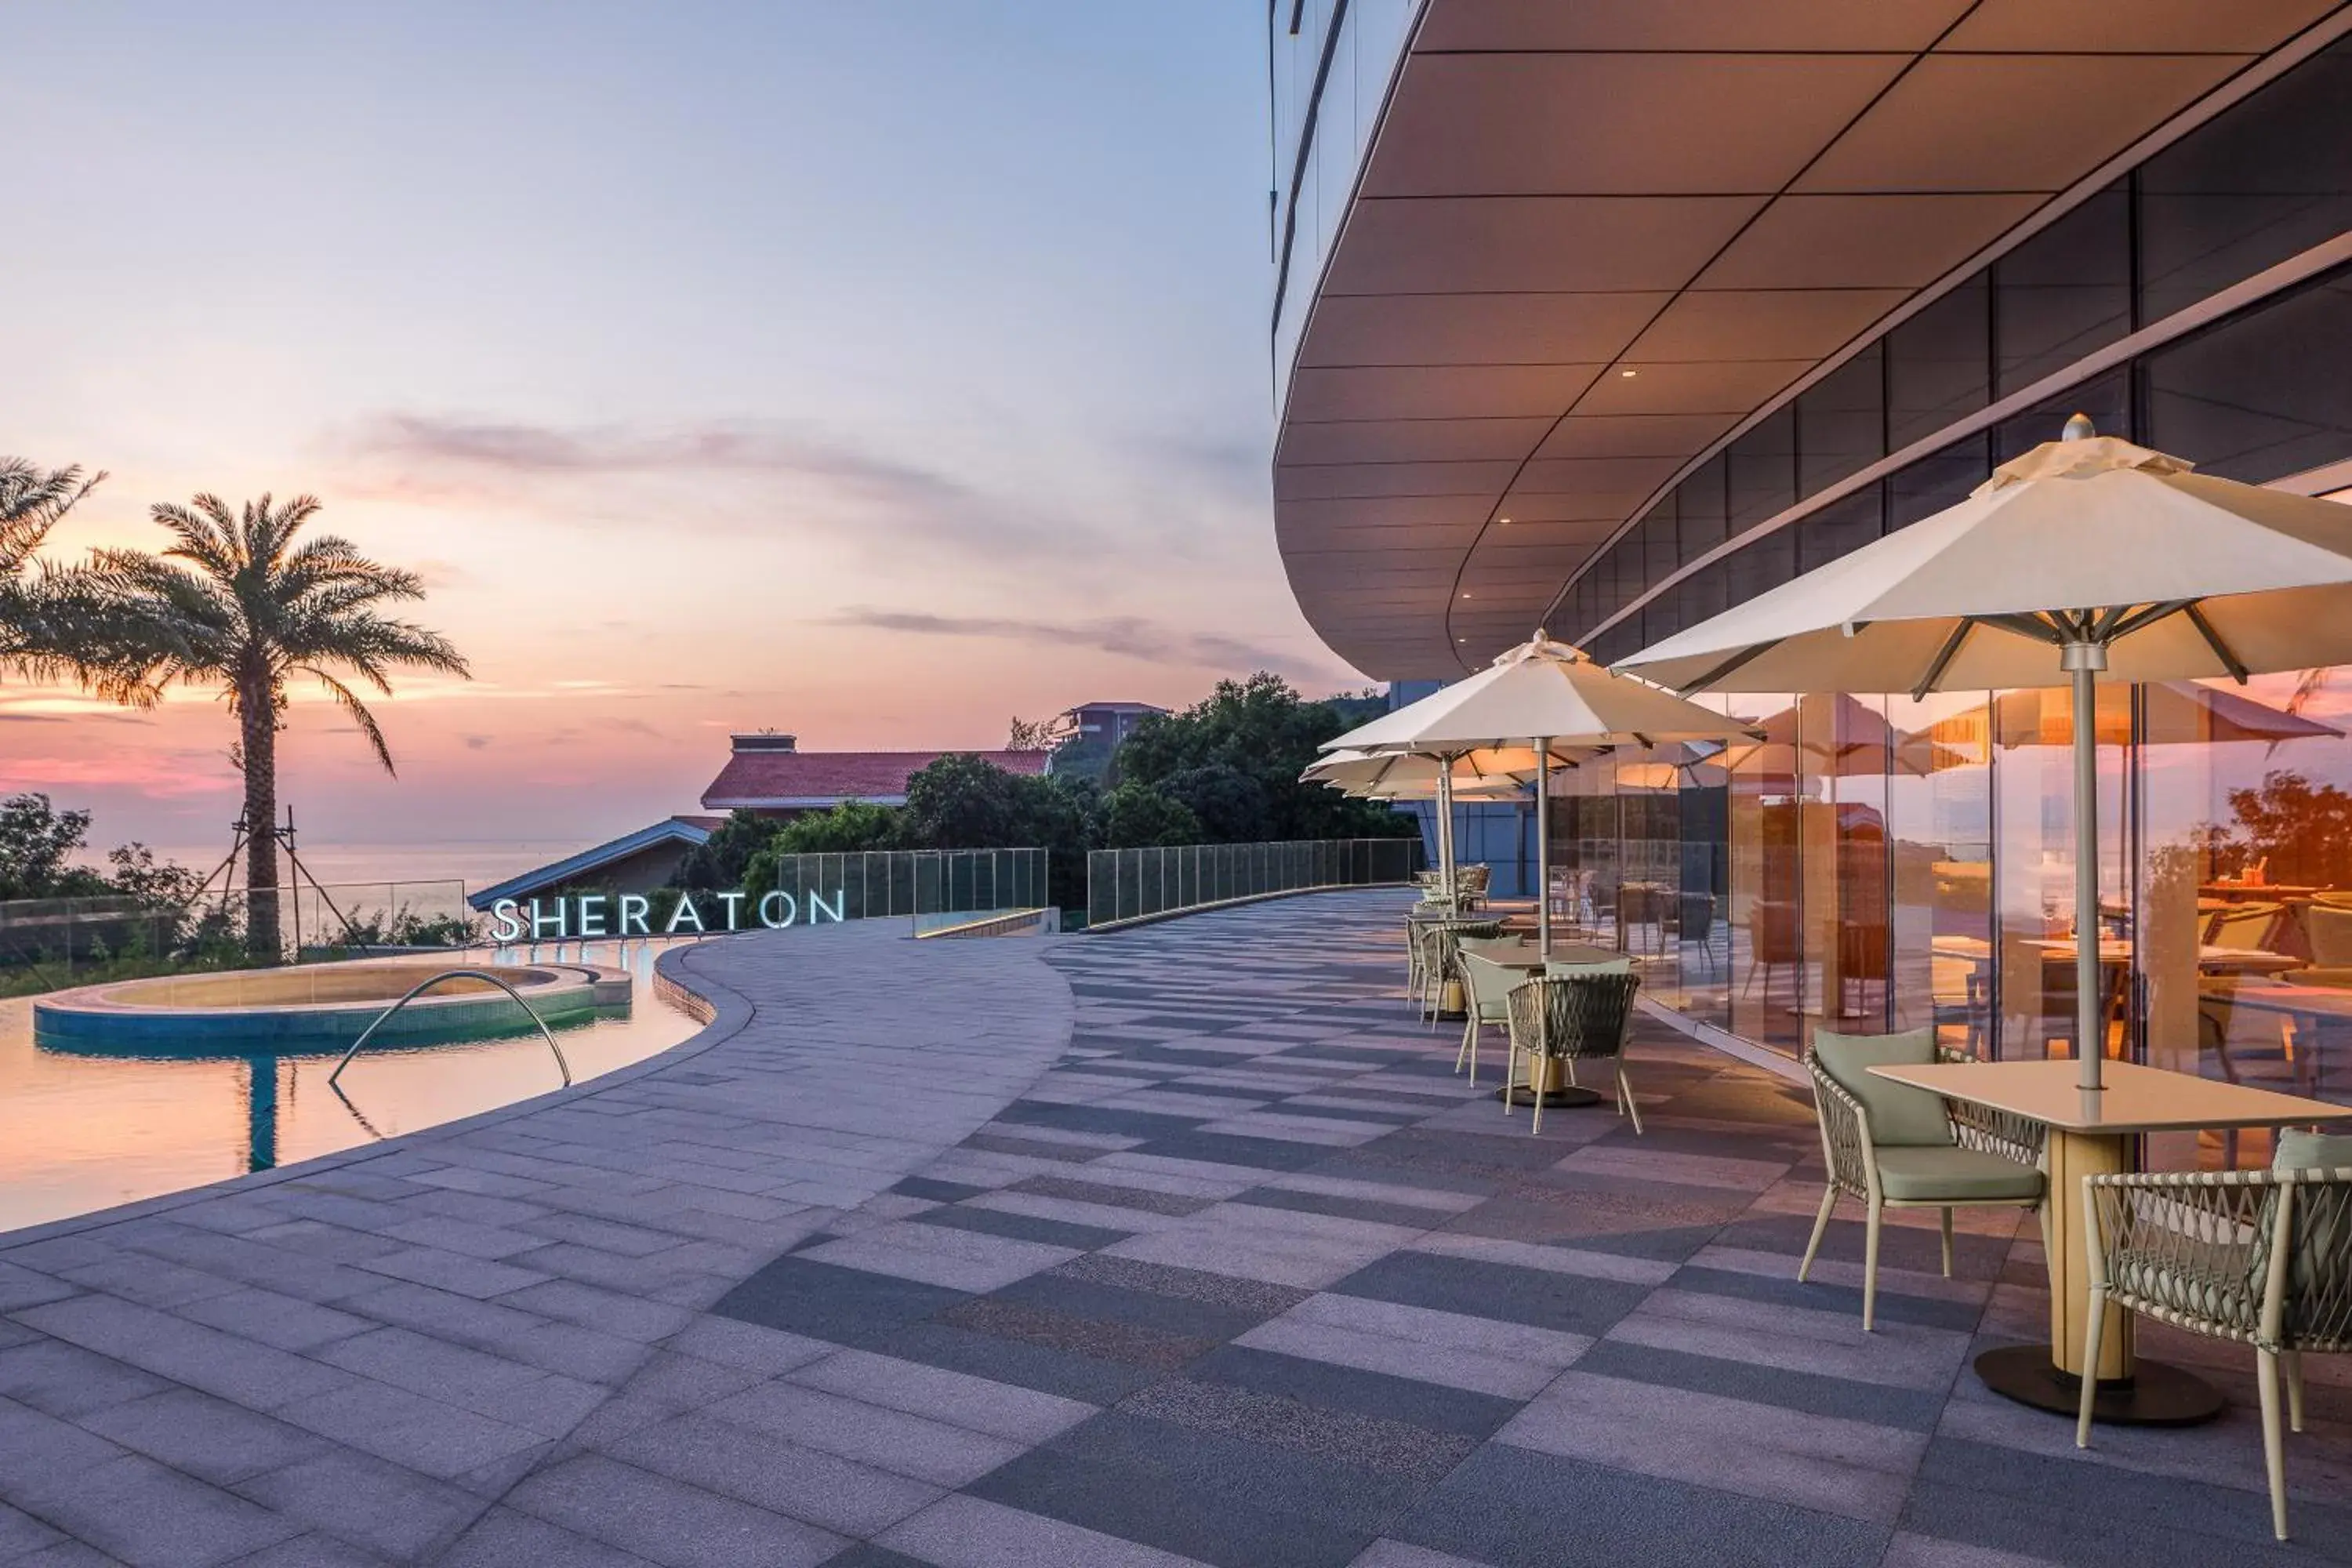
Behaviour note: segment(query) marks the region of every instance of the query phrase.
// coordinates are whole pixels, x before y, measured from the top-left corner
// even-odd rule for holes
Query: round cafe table
[[[1565,1058],[1546,1057],[1533,1062],[1528,1082],[1507,1085],[1494,1095],[1498,1101],[1507,1096],[1514,1106],[1533,1107],[1539,1100],[1544,1109],[1579,1108],[1601,1103],[1602,1098],[1597,1091],[1568,1082]],[[1517,955],[1507,949],[1491,949],[1479,955],[1499,966],[1525,971],[1531,976],[1543,973],[1548,961],[1533,941],[1522,941]],[[1628,955],[1586,943],[1554,942],[1548,962],[1558,964],[1579,964],[1613,962]]]
[[[2008,1398],[2074,1418],[2084,1375],[2098,1379],[2094,1419],[2116,1424],[2189,1426],[2215,1418],[2224,1405],[2219,1390],[2187,1370],[2137,1357],[2131,1312],[2113,1313],[2095,1370],[2084,1364],[2091,1236],[2081,1196],[2084,1177],[2139,1169],[2141,1135],[2151,1132],[2282,1127],[2352,1119],[2351,1108],[2125,1062],[2105,1064],[2105,1089],[2089,1092],[2077,1087],[2078,1062],[2056,1059],[1872,1067],[1871,1073],[1953,1100],[2016,1115],[2044,1126],[2051,1339],[2047,1344],[2002,1347],[1982,1352],[1973,1365],[1985,1385]]]

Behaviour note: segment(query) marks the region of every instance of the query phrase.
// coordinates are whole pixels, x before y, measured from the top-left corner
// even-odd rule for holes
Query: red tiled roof
[[[709,810],[808,805],[854,798],[889,803],[903,801],[908,777],[950,752],[779,752],[734,754],[701,796],[701,805]],[[1044,774],[1049,753],[1043,751],[981,751],[972,754],[1011,773],[1029,775]]]

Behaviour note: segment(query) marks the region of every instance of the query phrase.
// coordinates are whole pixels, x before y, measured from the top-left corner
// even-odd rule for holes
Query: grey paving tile
[[[650,1560],[527,1514],[500,1506],[483,1516],[439,1561],[437,1568],[645,1568]]]
[[[436,1478],[449,1479],[543,1445],[546,1439],[537,1433],[372,1380],[351,1377],[336,1392],[280,1405],[275,1412],[282,1420]]]
[[[671,1352],[771,1375],[785,1372],[835,1352],[835,1343],[719,1315],[701,1316],[667,1341],[665,1347]]]
[[[235,1561],[231,1568],[383,1568],[387,1560],[374,1553],[365,1552],[321,1532],[299,1536]]]
[[[227,1486],[253,1475],[293,1464],[323,1452],[330,1446],[320,1436],[191,1388],[173,1387],[149,1396],[80,1415],[78,1423],[91,1432],[214,1485]]]
[[[877,1350],[889,1355],[1097,1405],[1108,1405],[1163,1374],[1150,1368],[1132,1363],[1107,1360],[1032,1341],[1013,1339],[943,1322],[909,1324],[878,1343]]]
[[[1110,1181],[1094,1181],[1051,1175],[1037,1175],[1014,1183],[1009,1191],[1110,1207],[1130,1208],[1160,1215],[1183,1216],[1212,1206],[1215,1199],[1118,1184]]]
[[[1024,1279],[957,1310],[1003,1303],[1015,1303],[1194,1340],[1223,1341],[1253,1326],[1267,1315],[1255,1308],[1101,1281],[1058,1268]]]
[[[1313,1293],[1303,1289],[1226,1274],[1128,1258],[1095,1255],[1073,1259],[1050,1271],[1048,1279],[1078,1280],[1228,1309],[1237,1314],[1259,1321],[1288,1310]]]
[[[1695,1354],[1604,1338],[1578,1362],[1578,1370],[1593,1374],[1688,1389],[1750,1402],[1920,1433],[1933,1429],[1944,1403],[1938,1394],[1714,1356]]]
[[[1062,1521],[962,1494],[953,1494],[896,1527],[877,1543],[940,1568],[1200,1568],[1199,1561]]]
[[[576,1458],[533,1475],[509,1496],[509,1504],[583,1535],[676,1568],[812,1568],[846,1544],[841,1537],[803,1522],[600,1456]]]
[[[931,1568],[920,1561],[868,1542],[857,1542],[826,1561],[820,1568]]]
[[[1139,1146],[1137,1152],[1163,1158],[1269,1171],[1297,1171],[1316,1164],[1333,1151],[1318,1144],[1207,1131],[1189,1131],[1156,1136]]]
[[[1120,1414],[1291,1450],[1383,1475],[1427,1483],[1446,1473],[1476,1446],[1475,1437],[1444,1433],[1381,1416],[1315,1405],[1285,1395],[1216,1384],[1173,1378],[1145,1388],[1119,1405]]]
[[[1388,1533],[1398,1540],[1507,1568],[1554,1568],[1569,1552],[1591,1563],[1706,1563],[1711,1568],[1874,1568],[1891,1534],[1881,1526],[1497,1445],[1481,1448]]]
[[[112,1405],[144,1397],[172,1386],[168,1382],[109,1357],[58,1340],[43,1338],[0,1352],[0,1394],[53,1415],[73,1418]]]
[[[1208,1499],[1227,1498],[1246,1508],[1271,1513],[1296,1513],[1356,1535],[1372,1534],[1401,1515],[1419,1493],[1420,1487],[1391,1469],[1369,1469],[1324,1454],[1166,1422],[1124,1410],[1107,1412],[1058,1436],[1048,1445],[1052,1451],[1170,1478],[1170,1483]]]
[[[762,1268],[722,1296],[712,1307],[712,1312],[793,1333],[853,1345],[872,1345],[902,1325],[931,1316],[965,1299],[971,1293],[795,1256],[787,1256]]]
[[[961,1487],[1019,1453],[1026,1445],[796,1384],[772,1381],[708,1406],[707,1415],[840,1457],[943,1487]]]
[[[1678,1270],[1672,1282],[1677,1290],[1729,1296],[1748,1300],[1850,1312],[1858,1322],[1861,1306],[1860,1288],[1795,1280],[1793,1266],[1787,1278],[1777,1279],[1757,1274],[1693,1266]],[[1974,1330],[1981,1310],[1972,1303],[1915,1297],[1886,1289],[1883,1280],[1875,1308],[1881,1321],[1966,1332]]]
[[[1601,1334],[1647,1294],[1643,1287],[1477,1259],[1415,1251],[1392,1253],[1344,1278],[1330,1287],[1336,1292],[1589,1336]]]
[[[2272,1539],[2267,1493],[2134,1472],[2081,1458],[2069,1460],[1993,1445],[1940,1436],[1931,1441],[1902,1523],[1910,1531],[1998,1550],[2041,1554],[2085,1568],[2119,1568],[2129,1563],[2211,1561],[2252,1565],[2309,1560],[2312,1550],[2335,1562],[2352,1561],[2352,1506],[2303,1499],[2294,1500],[2290,1521],[2298,1540],[2284,1547]]]
[[[57,1544],[68,1539],[58,1531],[15,1508],[0,1502],[0,1560],[11,1562],[37,1549]]]
[[[373,1327],[367,1319],[273,1290],[255,1288],[240,1289],[191,1302],[177,1309],[180,1316],[284,1350],[307,1351]]]
[[[871,1536],[940,1498],[943,1488],[711,1418],[688,1414],[642,1427],[608,1447],[613,1457],[680,1481],[851,1537]]]
[[[82,1543],[124,1562],[156,1568],[196,1568],[246,1555],[302,1532],[301,1524],[140,1456],[126,1456],[79,1475],[69,1488],[56,1489],[41,1500],[37,1510],[43,1519]]]
[[[193,1386],[254,1408],[266,1409],[331,1390],[348,1381],[345,1375],[311,1360],[184,1320],[157,1310],[107,1296],[86,1296],[26,1309],[17,1317],[47,1333],[164,1378]]]
[[[1223,1384],[1290,1398],[1320,1407],[1407,1423],[1433,1431],[1480,1438],[1493,1434],[1517,1411],[1517,1401],[1374,1371],[1238,1345],[1228,1345],[1207,1354],[1186,1370],[1192,1381]]]
[[[234,1489],[247,1499],[340,1541],[400,1561],[415,1560],[451,1542],[484,1510],[484,1501],[464,1491],[386,1461],[346,1449],[334,1449],[240,1481]]]
[[[900,1180],[888,1190],[894,1193],[938,1203],[957,1203],[987,1192],[988,1188],[910,1175]]]
[[[1091,1405],[924,1363],[862,1351],[846,1350],[787,1373],[788,1381],[996,1436],[1032,1443],[1040,1442],[1096,1414]]]
[[[935,1208],[914,1216],[912,1223],[968,1230],[990,1235],[1081,1250],[1091,1250],[1126,1238],[1132,1231],[1076,1223],[986,1208],[955,1206]]]
[[[976,1497],[1226,1568],[1341,1568],[1368,1543],[1371,1532],[1351,1530],[1287,1510],[1262,1510],[1226,1489],[1202,1486],[1154,1468],[1048,1448],[1025,1454],[983,1478],[969,1489]]]

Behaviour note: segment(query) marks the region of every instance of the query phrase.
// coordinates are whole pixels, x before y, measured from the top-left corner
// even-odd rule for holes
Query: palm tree
[[[213,495],[202,494],[187,507],[157,503],[150,513],[176,541],[161,557],[119,549],[96,552],[95,569],[153,659],[151,674],[157,691],[173,685],[219,685],[240,728],[235,758],[243,773],[247,847],[248,950],[273,962],[278,955],[276,746],[289,675],[316,679],[353,720],[388,773],[395,770],[382,728],[351,682],[351,677],[389,696],[391,671],[407,667],[468,676],[466,661],[442,635],[379,613],[382,603],[424,597],[417,575],[368,560],[347,539],[321,533],[297,545],[295,535],[320,509],[317,499],[304,495],[273,509],[268,494],[245,504],[240,517]]]
[[[74,679],[113,700],[141,705],[152,701],[136,640],[109,610],[104,593],[91,573],[82,568],[62,568],[35,558],[35,552],[67,513],[109,476],[102,471],[85,477],[79,465],[46,471],[19,458],[0,457],[0,668],[36,679]]]

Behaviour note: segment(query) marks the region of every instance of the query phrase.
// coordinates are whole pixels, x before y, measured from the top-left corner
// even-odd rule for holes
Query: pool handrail
[[[511,984],[492,972],[473,968],[458,968],[439,972],[415,985],[373,1019],[354,1041],[326,1079],[331,1089],[344,1069],[381,1026],[418,995],[446,980],[467,978],[487,981],[503,991],[522,1008],[548,1043],[555,1058],[564,1088],[572,1087],[573,1081],[564,1054],[542,1018]]]

